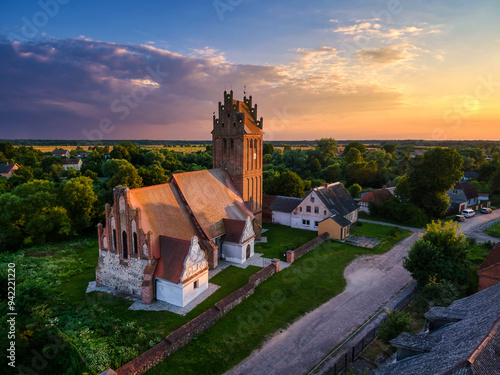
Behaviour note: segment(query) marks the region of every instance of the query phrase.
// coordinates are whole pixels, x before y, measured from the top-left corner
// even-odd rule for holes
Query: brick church
[[[114,204],[105,206],[106,218],[105,224],[98,224],[99,250],[99,261],[96,271],[97,286],[106,286],[125,293],[140,296],[143,303],[149,304],[155,299],[183,307],[208,288],[208,269],[217,268],[220,258],[235,263],[243,263],[254,254],[254,241],[260,238],[262,219],[262,179],[263,119],[257,117],[257,105],[252,106],[252,97],[244,97],[243,101],[235,100],[232,92],[224,92],[224,102],[219,102],[218,117],[213,117],[213,169],[173,174],[169,183],[135,189],[118,186],[114,190]]]

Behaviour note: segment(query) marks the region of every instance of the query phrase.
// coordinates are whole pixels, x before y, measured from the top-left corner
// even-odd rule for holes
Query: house
[[[272,223],[284,225],[291,226],[291,222],[292,214],[293,210],[302,202],[302,198],[291,197],[281,196],[277,196],[274,200],[270,207],[272,214]]]
[[[69,158],[70,156],[70,152],[67,150],[56,149],[52,151],[52,156],[55,157],[61,158],[64,157]]]
[[[460,181],[462,182],[457,182],[453,188],[446,193],[450,198],[450,207],[448,213],[449,215],[461,213],[464,209],[469,208],[476,210],[478,210],[484,207],[489,207],[489,202],[486,203],[480,202],[478,193],[475,187],[468,182],[464,181]]]
[[[468,297],[455,301],[448,307],[433,307],[425,314],[426,322],[426,330],[417,334],[404,333],[391,341],[391,345],[397,349],[396,354],[374,371],[374,375],[393,375],[410,374],[429,375],[433,374],[452,375],[479,374],[500,374],[500,358],[499,354],[500,332],[500,283]]]
[[[63,167],[66,171],[67,170],[70,168],[72,168],[76,171],[80,171],[82,164],[83,164],[81,159],[63,159],[62,162]]]
[[[16,163],[12,163],[10,164],[0,164],[0,176],[6,177],[7,179],[11,178],[14,174],[14,173],[19,167],[20,166]]]
[[[462,181],[468,181],[477,180],[478,176],[479,178],[479,173],[475,172],[464,172],[464,176],[462,177]]]
[[[326,232],[330,233],[330,237],[336,239],[343,239],[349,235],[350,225],[358,220],[358,205],[343,186],[338,182],[312,189],[297,207],[292,211],[291,220],[291,227],[296,228],[310,230],[317,230],[319,235]]]
[[[262,161],[263,119],[257,120],[257,106],[252,107],[252,96],[241,101],[234,100],[232,91],[224,94],[224,104],[219,102],[219,118],[213,118],[213,169],[173,174],[168,183],[135,189],[129,189],[121,186],[113,188],[114,204],[105,206],[105,224],[98,224],[99,260],[96,270],[96,285],[109,287],[124,293],[141,296],[143,303],[150,303],[155,299],[184,307],[208,287],[208,269],[217,269],[220,258],[235,263],[243,263],[254,254],[254,241],[260,238],[262,223]]]
[[[479,277],[479,281],[478,290],[480,291],[489,287],[500,283],[500,243],[496,243],[488,255],[484,260],[480,266],[477,272]]]
[[[393,192],[386,188],[379,189],[373,190],[364,195],[359,201],[360,211],[365,212],[369,214],[370,213],[369,206],[370,203],[378,204],[379,205],[383,203],[388,200],[393,199]]]
[[[76,157],[80,159],[88,157],[90,154],[90,152],[82,152],[76,155]]]

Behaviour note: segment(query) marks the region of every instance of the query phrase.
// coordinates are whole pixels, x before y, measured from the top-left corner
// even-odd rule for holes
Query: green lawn
[[[263,228],[269,230],[262,234],[263,237],[267,237],[268,243],[259,243],[255,245],[255,252],[263,253],[265,258],[279,258],[282,253],[288,250],[293,250],[302,245],[317,237],[317,231],[311,231],[292,228],[287,226],[264,223]]]
[[[483,232],[491,236],[498,238],[500,238],[500,223],[497,223],[486,230]]]
[[[402,230],[397,237],[387,238],[374,249],[366,249],[334,241],[328,241],[296,261],[292,266],[281,271],[259,286],[253,295],[232,310],[218,322],[189,344],[176,352],[156,367],[150,370],[147,374],[221,374],[238,364],[254,350],[260,347],[264,341],[276,332],[284,329],[307,312],[311,311],[343,291],[346,283],[343,274],[345,267],[358,256],[383,253],[404,237],[408,236],[410,232]],[[376,232],[381,236],[385,229],[368,226],[363,233]]]
[[[364,219],[369,220],[376,221],[393,224],[397,225],[401,225],[402,224],[393,220],[389,220],[389,219],[372,216],[364,212],[359,211],[358,216],[360,219]],[[417,227],[415,228],[421,229],[425,229],[425,228],[427,224],[421,227]],[[410,225],[404,225],[402,226],[413,227]]]

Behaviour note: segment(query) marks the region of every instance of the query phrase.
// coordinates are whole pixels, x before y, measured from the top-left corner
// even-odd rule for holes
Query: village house
[[[141,297],[144,304],[156,299],[183,307],[208,288],[208,268],[217,269],[220,258],[235,263],[243,263],[254,254],[254,241],[260,238],[262,219],[262,157],[263,119],[257,120],[257,106],[252,107],[252,96],[241,101],[233,100],[233,91],[224,93],[224,103],[219,102],[219,118],[213,117],[213,169],[173,174],[169,183],[135,189],[120,187],[114,189],[114,205],[106,205],[106,223],[98,225],[99,251],[99,262],[96,271],[96,284]]]
[[[291,197],[281,196],[277,196],[274,200],[270,207],[272,214],[272,223],[284,225],[291,226],[292,213],[297,206],[302,202],[302,198]]]
[[[10,164],[0,164],[0,176],[6,177],[8,179],[12,177],[17,169],[19,168],[19,165],[17,163],[14,163]]]
[[[345,188],[339,182],[313,188],[302,201],[297,206],[292,212],[291,217],[291,227],[295,228],[318,231],[318,235],[328,232],[331,238],[342,240],[349,236],[350,228],[351,224],[356,222],[358,218],[358,205]]]
[[[82,164],[83,164],[81,159],[63,159],[62,161],[62,165],[65,170],[72,168],[76,171],[80,171]]]
[[[370,214],[369,204],[371,203],[380,205],[385,202],[393,198],[393,192],[386,188],[381,188],[383,189],[378,189],[367,192],[359,201],[360,211]]]
[[[426,330],[416,334],[404,333],[391,341],[391,345],[396,348],[396,354],[374,371],[374,375],[391,375],[412,374],[427,375],[440,374],[445,375],[478,374],[500,374],[500,358],[499,354],[500,334],[500,283],[468,297],[455,301],[448,307],[433,307],[425,314],[426,322]]]
[[[70,156],[70,152],[67,150],[56,149],[52,151],[52,156],[55,157],[61,158],[64,157],[69,158]]]
[[[479,210],[482,208],[490,206],[490,200],[486,201],[480,198],[480,196],[475,187],[468,182],[464,181],[461,181],[456,183],[453,189],[449,190],[447,193],[450,199],[450,207],[448,211],[449,215],[462,213],[461,212],[468,208],[475,210]]]

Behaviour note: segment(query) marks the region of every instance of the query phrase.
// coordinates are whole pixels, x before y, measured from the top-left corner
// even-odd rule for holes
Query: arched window
[[[127,235],[125,231],[123,231],[122,234],[122,239],[123,257],[124,259],[128,259],[128,250]]]
[[[226,149],[227,149],[227,141],[225,138],[223,141],[223,148]]]
[[[136,232],[134,232],[133,235],[133,254],[136,255],[137,255],[138,251],[138,237]]]
[[[224,123],[221,124],[224,129]]]
[[[233,149],[234,149],[234,141],[232,138],[230,141],[230,148]]]
[[[113,250],[116,251],[117,249],[117,242],[116,229],[113,229]]]

